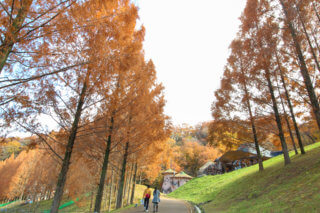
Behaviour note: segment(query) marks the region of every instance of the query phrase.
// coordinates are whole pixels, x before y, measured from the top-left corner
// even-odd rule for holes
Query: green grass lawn
[[[294,155],[294,152],[290,152],[292,162],[289,166],[284,166],[283,156],[278,156],[264,162],[264,166],[265,170],[262,172],[258,172],[258,165],[245,168],[221,175],[207,176],[193,179],[169,195],[171,197],[187,200],[199,204],[207,212],[320,212],[320,142],[312,145],[305,147],[307,153],[304,155]]]
[[[43,213],[48,211],[51,207],[52,200],[45,200],[47,201],[42,201],[31,204],[29,204],[21,206],[22,201],[17,201],[5,207],[0,208],[0,212],[11,212],[9,213],[18,212],[36,212]],[[80,206],[76,204],[73,204],[59,210],[59,212],[71,213],[72,212],[89,212],[90,210],[91,196],[85,196],[82,205]],[[141,198],[142,198],[143,192],[146,188],[146,186],[137,184],[136,186],[134,203],[139,203]],[[101,212],[107,212],[107,206],[105,202],[102,202]],[[68,199],[64,199],[61,203],[62,206],[65,203],[71,201]],[[111,206],[112,208],[110,209],[114,209],[115,205],[114,200]],[[94,205],[94,200],[93,202],[91,212],[93,211]],[[120,210],[115,210],[111,212],[116,212]],[[127,208],[131,206],[128,206],[124,208]]]

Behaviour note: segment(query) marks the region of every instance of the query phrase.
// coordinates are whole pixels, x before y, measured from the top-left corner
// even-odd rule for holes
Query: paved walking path
[[[191,212],[190,209],[190,205],[185,202],[180,200],[164,198],[161,198],[161,202],[159,203],[159,207],[158,212],[161,213],[187,213]],[[123,213],[139,213],[144,212],[144,210],[143,206],[140,205],[140,206],[129,209],[120,212]],[[153,211],[153,206],[151,201],[150,200],[149,207],[149,213],[152,213]]]

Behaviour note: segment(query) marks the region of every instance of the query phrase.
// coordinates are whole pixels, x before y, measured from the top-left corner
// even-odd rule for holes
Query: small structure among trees
[[[228,172],[246,167],[257,164],[258,162],[258,157],[253,143],[249,143],[245,144],[241,144],[238,149],[233,151],[229,151],[225,153],[214,161],[215,162],[210,161],[205,164],[200,168],[198,172],[198,176],[222,174]],[[259,146],[263,161],[283,153],[282,151],[273,152],[263,148],[263,147]]]
[[[186,183],[193,178],[184,172],[183,171],[177,174],[176,173],[174,170],[170,169],[162,173],[164,177],[164,180],[162,186],[162,192],[165,194],[171,193],[172,192],[178,188]]]
[[[218,171],[216,163],[211,161],[209,161],[201,167],[198,172],[198,177],[201,176],[207,175],[211,175],[218,174]]]

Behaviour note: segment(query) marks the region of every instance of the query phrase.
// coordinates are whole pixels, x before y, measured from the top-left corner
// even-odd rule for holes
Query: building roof
[[[225,153],[221,156],[219,160],[222,162],[227,163],[227,162],[231,162],[237,160],[244,159],[242,158],[247,158],[253,156],[254,156],[254,155],[248,152],[246,152],[239,150],[235,150],[237,151],[229,151]]]
[[[257,154],[256,150],[255,145],[254,143],[244,143],[246,144],[241,144],[238,148],[238,150],[245,152],[247,152],[255,155]],[[269,158],[272,157],[271,153],[272,152],[259,145],[260,152],[262,156]]]
[[[180,172],[180,173],[174,176],[173,178],[186,178],[190,179],[194,178],[190,176],[184,172]]]
[[[249,152],[246,152],[241,150],[238,150],[234,151],[229,151],[225,153],[218,159],[215,160],[225,163],[230,163],[237,160],[250,159],[257,158],[257,155],[253,153]],[[265,160],[269,159],[271,157],[263,156],[262,155],[262,159]]]
[[[169,169],[161,173],[164,174],[172,174],[170,173],[174,174],[177,173],[173,170],[171,169]]]
[[[203,170],[205,170],[210,166],[214,165],[215,163],[211,161],[209,161],[203,165],[199,170],[198,172],[201,173],[205,171]]]

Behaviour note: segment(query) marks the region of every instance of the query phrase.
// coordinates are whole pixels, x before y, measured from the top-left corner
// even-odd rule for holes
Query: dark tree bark
[[[316,9],[314,2],[312,2],[313,8],[318,19],[320,25],[320,16]]]
[[[291,128],[287,113],[286,112],[284,107],[283,100],[281,100],[284,112],[284,114],[285,118],[289,133],[292,143],[296,156],[298,153],[295,142],[293,134]]]
[[[134,166],[133,163],[131,167],[131,172],[130,172],[128,184],[127,191],[127,205],[129,205],[130,201],[130,188],[132,180],[133,176],[132,178],[133,174]]]
[[[246,78],[241,66],[241,69],[242,75],[244,79],[244,83],[243,85],[245,93],[245,97],[249,114],[250,118],[251,125],[252,127],[252,131],[254,139],[255,147],[257,154],[258,159],[259,169],[260,172],[264,170],[262,159],[262,158],[259,145],[258,140],[255,123],[252,111],[250,102],[248,89],[247,87]]]
[[[136,183],[137,171],[137,163],[135,163],[134,168],[134,169],[133,184],[131,194],[130,204],[133,204],[134,200],[135,188]]]
[[[114,125],[114,115],[112,115],[111,118],[109,129],[109,134],[107,140],[107,144],[105,152],[104,159],[101,171],[100,181],[98,187],[97,195],[96,196],[94,212],[100,212],[101,207],[101,203],[103,195],[103,191],[105,182],[106,174],[108,167],[110,151],[111,151],[112,133]]]
[[[315,139],[307,132],[304,132],[304,134],[313,142],[311,143],[316,143]]]
[[[112,199],[112,190],[114,182],[114,176],[113,178],[114,174],[113,167],[112,169],[111,178],[111,182],[109,194],[109,202],[108,207],[108,211],[109,213],[111,209]]]
[[[279,137],[281,142],[282,150],[284,155],[284,159],[285,165],[287,165],[291,163],[290,158],[288,153],[287,144],[286,144],[283,132],[281,121],[279,114],[277,103],[275,98],[273,86],[271,80],[270,72],[269,69],[265,69],[265,74],[267,82],[268,82],[268,86],[272,101],[274,113],[276,120],[277,125],[279,133]]]
[[[312,55],[318,70],[320,73],[320,67],[316,54],[314,50],[314,48],[310,39],[310,37],[307,31],[304,20],[300,13],[299,9],[296,6],[296,8],[300,22],[301,22],[302,28],[308,42]]]
[[[124,187],[123,191],[122,200],[121,207],[125,206],[124,205],[124,202],[126,197],[129,178],[129,173],[128,175],[129,170],[126,169],[127,171],[125,175],[124,183]]]
[[[115,190],[114,190],[116,194],[117,190],[118,192],[119,186],[119,176],[118,176],[115,181],[116,181],[115,188]],[[116,206],[118,197],[115,193],[115,206]]]
[[[282,97],[280,97],[282,106],[284,113],[285,120],[287,125],[288,130],[291,140],[296,156],[298,153],[295,142],[293,134],[291,128],[287,113],[285,109],[285,108]]]
[[[278,81],[278,78],[276,72],[275,73],[274,77],[275,75],[278,90],[279,96],[281,103],[284,115],[284,116],[287,126],[291,141],[296,155],[298,154],[298,153],[295,142],[293,134],[291,128],[287,113],[285,107],[281,93],[280,88]]]
[[[78,126],[82,112],[83,105],[84,103],[85,95],[87,88],[87,84],[89,77],[89,72],[87,72],[86,76],[80,96],[78,102],[76,112],[74,119],[66,148],[65,155],[63,161],[63,162],[59,176],[53,200],[51,209],[50,213],[54,213],[58,212],[58,210],[63,194],[64,186],[65,184],[70,163],[71,155],[73,150],[73,146],[75,141],[78,128]]]
[[[95,193],[91,192],[90,201],[90,206],[89,210],[91,213],[93,201],[94,194]]]
[[[301,136],[298,125],[297,124],[291,101],[289,93],[287,89],[286,83],[284,77],[284,76],[280,63],[278,56],[277,54],[276,56],[280,74],[280,78],[285,92],[286,98],[290,112],[290,113],[294,126],[300,149],[301,154],[305,154],[304,145],[303,147]]]
[[[119,186],[117,198],[116,207],[117,209],[122,207],[123,193],[124,184],[126,169],[127,159],[128,157],[129,141],[126,142],[124,157],[123,158],[122,168],[119,182]]]
[[[303,77],[304,81],[308,94],[315,117],[319,130],[320,128],[320,109],[318,100],[313,87],[312,83],[306,64],[302,51],[301,46],[297,38],[296,33],[296,32],[290,19],[288,14],[287,9],[283,1],[284,0],[279,0],[286,18],[286,21],[290,31],[294,44],[299,61],[300,69],[300,71]]]

